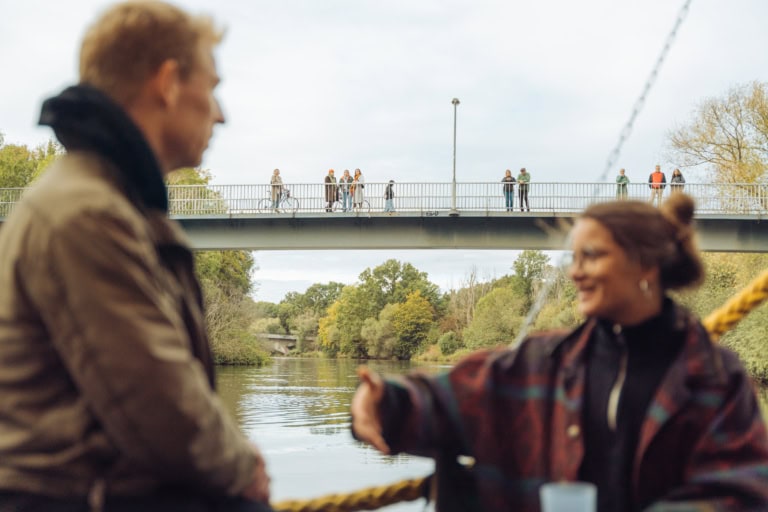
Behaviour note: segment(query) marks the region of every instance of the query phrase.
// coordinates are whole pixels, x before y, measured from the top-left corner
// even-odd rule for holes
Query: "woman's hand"
[[[382,427],[379,415],[379,405],[383,397],[385,384],[380,376],[366,367],[362,366],[357,369],[357,373],[360,380],[360,384],[353,398],[351,406],[352,422],[353,431],[358,439],[371,445],[384,454],[390,454],[390,449],[382,437]]]

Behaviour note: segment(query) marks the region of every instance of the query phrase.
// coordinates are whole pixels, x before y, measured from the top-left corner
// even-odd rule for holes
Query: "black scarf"
[[[139,206],[158,209],[167,212],[168,208],[167,192],[160,167],[154,154],[138,128],[121,107],[103,93],[92,87],[79,85],[65,89],[60,95],[47,99],[43,104],[39,124],[52,127],[57,138],[68,151],[83,150],[96,152],[114,164],[119,171],[119,179],[127,187],[129,196],[140,202]]]

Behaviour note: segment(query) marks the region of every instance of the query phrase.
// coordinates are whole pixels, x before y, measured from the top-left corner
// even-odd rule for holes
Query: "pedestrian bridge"
[[[531,183],[528,192],[530,209],[520,210],[519,187],[515,187],[512,210],[507,210],[502,183],[395,183],[394,213],[383,213],[385,183],[366,183],[363,203],[345,210],[342,201],[330,205],[329,213],[326,197],[343,199],[343,191],[321,184],[285,184],[289,194],[282,194],[275,210],[271,185],[169,186],[170,215],[182,224],[196,249],[300,250],[315,249],[526,249],[555,250],[564,248],[567,225],[590,203],[616,199],[616,185],[611,183]],[[709,251],[768,252],[768,185],[744,184],[691,184],[684,188],[697,202],[696,220],[702,249]],[[0,222],[21,196],[24,189],[0,189]],[[629,199],[648,200],[650,193],[647,183],[628,185]],[[664,197],[673,192],[669,184],[664,191]]]

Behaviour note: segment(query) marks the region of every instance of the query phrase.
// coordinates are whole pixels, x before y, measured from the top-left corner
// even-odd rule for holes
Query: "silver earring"
[[[650,289],[648,281],[645,279],[641,279],[638,284],[639,288],[644,295],[649,296],[650,294]]]

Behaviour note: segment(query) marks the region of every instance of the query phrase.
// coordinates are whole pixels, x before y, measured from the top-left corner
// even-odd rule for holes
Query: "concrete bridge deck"
[[[506,211],[501,182],[457,183],[455,195],[450,183],[395,183],[395,214],[383,213],[385,183],[366,183],[364,204],[345,213],[340,202],[333,204],[334,211],[326,212],[325,198],[326,186],[318,183],[285,185],[292,192],[283,201],[276,212],[273,208],[270,185],[169,186],[170,215],[182,224],[196,249],[300,250],[317,249],[563,249],[568,223],[590,203],[616,199],[616,185],[611,183],[531,183],[529,190],[530,211],[519,211],[519,188],[515,188],[514,210]],[[697,202],[696,222],[702,249],[707,251],[768,252],[768,184],[698,184],[688,183],[684,188]],[[23,189],[0,189],[0,223],[23,193]],[[629,185],[628,194],[630,199],[648,200],[650,190],[645,182]]]

